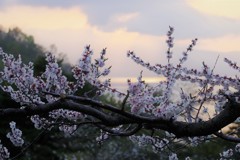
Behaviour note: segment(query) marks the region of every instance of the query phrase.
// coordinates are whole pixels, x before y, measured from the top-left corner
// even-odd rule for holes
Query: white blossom
[[[223,159],[224,158],[230,158],[233,154],[233,150],[231,149],[227,149],[229,150],[223,151],[224,152],[220,153],[220,157]]]
[[[10,157],[10,153],[9,153],[8,149],[1,144],[1,139],[0,141],[0,160],[4,160],[9,158]]]
[[[169,160],[178,160],[177,154],[175,153],[171,153],[173,154],[169,155]]]
[[[16,123],[14,121],[10,122],[11,133],[10,131],[7,135],[7,138],[9,138],[11,142],[12,142],[14,146],[19,147],[21,147],[24,143],[24,141],[21,136],[22,136],[22,131],[17,128],[16,127]]]

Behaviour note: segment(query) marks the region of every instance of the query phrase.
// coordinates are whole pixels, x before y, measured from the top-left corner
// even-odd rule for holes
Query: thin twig
[[[240,143],[240,138],[231,136],[228,136],[222,133],[216,132],[218,133],[213,134],[216,135],[218,137],[227,141],[238,143]]]
[[[125,105],[127,100],[129,96],[129,91],[127,89],[127,94],[124,99],[122,103],[121,110],[124,111]]]

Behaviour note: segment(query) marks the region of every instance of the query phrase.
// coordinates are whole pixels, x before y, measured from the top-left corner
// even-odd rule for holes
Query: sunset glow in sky
[[[43,0],[39,1],[29,0],[0,0],[0,25],[6,29],[17,26],[22,29],[22,31],[35,37],[35,41],[47,48],[52,44],[56,45],[58,52],[62,52],[66,54],[70,63],[76,63],[82,52],[85,45],[90,44],[96,55],[101,51],[101,49],[107,47],[107,56],[109,59],[109,65],[113,65],[112,70],[111,77],[136,77],[142,69],[126,57],[126,51],[132,50],[146,61],[153,63],[166,63],[165,55],[166,47],[165,40],[169,25],[175,28],[175,35],[174,61],[177,62],[181,55],[193,38],[199,39],[196,46],[190,56],[189,62],[185,65],[195,68],[200,68],[203,60],[212,67],[218,55],[221,55],[215,71],[219,73],[232,75],[236,72],[230,72],[228,66],[222,62],[224,57],[227,57],[234,60],[240,64],[240,0],[177,0],[173,1],[157,0],[148,1],[146,0],[116,1],[104,0],[100,1],[94,0],[90,1],[78,0],[69,1],[63,0],[54,1]],[[144,70],[143,75],[147,77],[157,76]]]

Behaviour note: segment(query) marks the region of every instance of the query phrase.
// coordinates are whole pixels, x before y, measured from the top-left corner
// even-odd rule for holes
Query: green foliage
[[[35,60],[37,56],[44,55],[44,48],[39,45],[35,43],[33,36],[29,36],[24,33],[18,28],[12,28],[14,29],[9,29],[8,32],[4,32],[3,30],[0,30],[0,45],[5,52],[13,54],[15,56],[19,55],[19,53],[22,57],[23,62],[27,62]]]
[[[219,139],[212,139],[208,142],[206,142],[199,145],[195,147],[193,145],[192,147],[190,146],[186,147],[186,146],[180,150],[179,149],[178,155],[180,159],[182,159],[187,156],[186,155],[190,156],[192,160],[211,160],[220,159],[220,155],[218,154],[230,148],[231,148],[234,150],[236,144]],[[236,159],[240,159],[240,155],[237,153],[230,158]]]

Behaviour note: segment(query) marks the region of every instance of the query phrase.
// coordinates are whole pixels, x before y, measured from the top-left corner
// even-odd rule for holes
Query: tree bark
[[[177,138],[184,137],[205,136],[213,134],[217,132],[229,124],[235,121],[240,115],[240,104],[236,103],[232,103],[228,102],[220,113],[211,119],[204,121],[191,123],[179,121],[168,120],[160,118],[155,117],[151,117],[136,115],[117,108],[116,107],[83,97],[79,97],[79,99],[75,101],[70,99],[61,99],[57,101],[50,103],[33,107],[27,107],[23,109],[8,108],[0,110],[0,119],[10,117],[13,119],[19,117],[28,117],[34,115],[45,115],[49,112],[58,109],[67,109],[80,112],[87,115],[91,116],[100,121],[102,125],[109,127],[115,127],[120,125],[129,124],[137,124],[142,126],[146,129],[158,129],[162,130],[167,131],[174,134]]]

